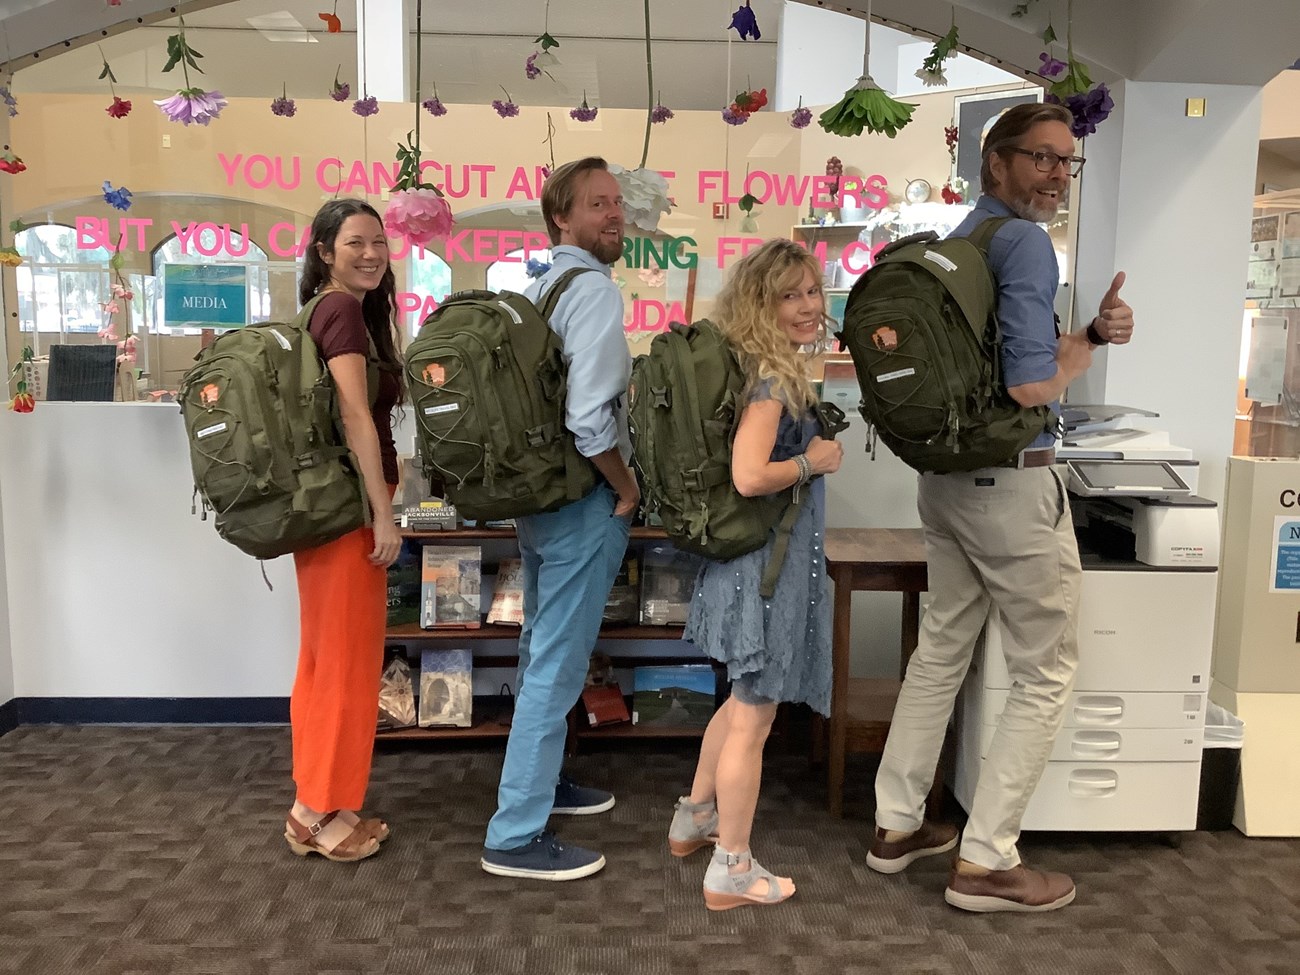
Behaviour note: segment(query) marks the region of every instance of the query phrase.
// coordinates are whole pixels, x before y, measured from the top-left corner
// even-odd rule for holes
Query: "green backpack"
[[[1046,406],[1023,408],[1008,396],[1002,377],[996,286],[986,258],[992,234],[1009,218],[992,218],[978,225],[969,238],[940,239],[932,232],[904,237],[882,250],[873,266],[856,283],[848,296],[840,338],[852,355],[862,393],[860,412],[894,454],[917,471],[941,473],[974,470],[1003,463],[1013,458],[1043,432],[1053,430],[1053,416]]]
[[[705,319],[690,325],[675,323],[652,340],[650,352],[635,359],[629,389],[629,425],[633,442],[633,455],[647,513],[657,514],[669,539],[678,549],[722,561],[762,549],[776,529],[777,542],[764,574],[760,590],[766,599],[772,595],[802,498],[792,489],[761,497],[744,497],[734,487],[731,474],[732,443],[745,403],[746,376],[727,340],[713,323]],[[824,436],[829,438],[846,427],[841,410],[830,404],[818,405]]]
[[[587,495],[597,483],[593,465],[579,454],[565,422],[567,375],[562,342],[547,322],[572,279],[589,268],[574,268],[559,276],[538,308],[525,296],[509,292],[466,291],[453,294],[427,318],[405,354],[407,382],[416,419],[416,433],[426,476],[434,483],[442,482],[447,495],[462,515],[479,520],[508,518],[555,510]]]
[[[201,495],[204,517],[211,508],[219,535],[246,553],[262,560],[326,544],[371,520],[357,465],[345,445],[334,384],[306,327],[321,296],[316,296],[288,323],[259,323],[228,332],[203,350],[181,380],[178,395],[188,437],[196,494]]]

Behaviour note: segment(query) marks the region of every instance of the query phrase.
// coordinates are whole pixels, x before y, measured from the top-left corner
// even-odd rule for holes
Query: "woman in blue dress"
[[[831,622],[822,548],[825,518],[823,476],[840,468],[842,445],[822,438],[812,408],[817,400],[807,377],[807,360],[821,348],[827,320],[819,263],[803,248],[787,239],[769,241],[736,263],[711,316],[738,355],[748,379],[747,403],[737,428],[732,455],[732,480],[742,496],[764,496],[796,488],[804,496],[772,598],[765,601],[758,591],[776,536],[762,549],[727,562],[705,562],[697,581],[685,634],[710,657],[726,665],[733,693],[713,717],[705,734],[691,792],[679,800],[669,834],[670,850],[679,857],[715,845],[704,880],[704,900],[711,910],[780,903],[794,893],[794,882],[764,870],[750,854],[750,834],[760,786],[763,749],[779,702],[802,702],[829,715],[831,679]]]

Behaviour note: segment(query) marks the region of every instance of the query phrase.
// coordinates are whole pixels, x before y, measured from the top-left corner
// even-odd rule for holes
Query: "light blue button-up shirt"
[[[1057,339],[1054,302],[1059,280],[1059,267],[1051,239],[1041,227],[1027,220],[1013,219],[1002,225],[989,242],[988,263],[998,286],[998,317],[1003,335],[1002,352],[1003,380],[1008,387],[1049,380],[1057,374]],[[1015,216],[1005,203],[989,195],[981,195],[974,209],[949,236],[967,238],[986,218]],[[1026,449],[1054,446],[1055,438],[1049,433],[1042,433]],[[1060,414],[1059,400],[1048,404],[1054,415]]]
[[[617,446],[625,463],[631,463],[631,447],[627,421],[626,394],[632,362],[623,330],[624,298],[610,276],[610,267],[582,248],[560,244],[552,249],[552,268],[524,292],[536,304],[563,272],[580,265],[597,271],[576,276],[558,302],[549,324],[562,340],[569,375],[565,423],[574,436],[577,449],[584,456],[591,457]]]

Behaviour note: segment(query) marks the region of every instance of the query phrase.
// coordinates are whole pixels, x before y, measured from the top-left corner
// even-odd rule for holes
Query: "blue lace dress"
[[[698,574],[685,633],[706,655],[726,665],[729,679],[734,681],[748,674],[747,686],[755,694],[772,701],[806,703],[823,715],[829,715],[831,688],[831,603],[824,566],[825,485],[819,476],[801,490],[806,492],[771,601],[759,596],[760,582],[772,551],[776,532],[764,548],[728,561],[705,561]],[[796,418],[787,411],[781,415],[771,461],[787,460],[803,452],[820,427],[812,413]],[[773,398],[770,383],[764,382],[749,395],[750,402]]]

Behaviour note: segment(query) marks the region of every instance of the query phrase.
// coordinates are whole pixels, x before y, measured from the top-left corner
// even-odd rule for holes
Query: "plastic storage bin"
[[[1225,830],[1231,828],[1238,788],[1244,732],[1244,721],[1218,704],[1207,702],[1205,734],[1199,791],[1197,822],[1197,830]]]

